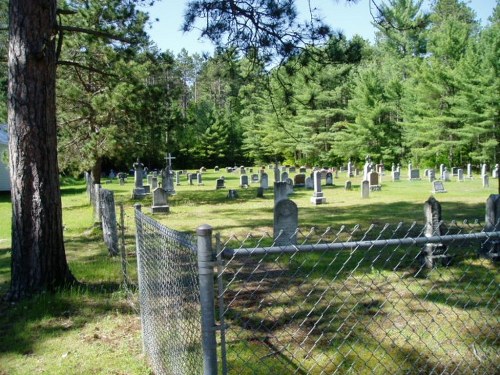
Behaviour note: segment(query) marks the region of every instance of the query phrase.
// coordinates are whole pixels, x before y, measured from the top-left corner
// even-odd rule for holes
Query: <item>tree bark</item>
[[[11,285],[7,298],[14,300],[45,290],[51,290],[74,280],[67,264],[63,239],[61,199],[59,185],[59,174],[57,162],[55,100],[56,59],[55,50],[56,22],[56,0],[11,0],[9,6],[9,56],[8,69],[9,73],[8,96],[9,141],[12,208],[12,244]]]
[[[91,174],[93,179],[94,184],[99,184],[101,183],[102,163],[102,159],[101,157],[97,157],[91,170]]]

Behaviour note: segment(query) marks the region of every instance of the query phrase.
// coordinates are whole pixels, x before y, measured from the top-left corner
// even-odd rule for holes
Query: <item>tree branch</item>
[[[78,27],[70,26],[62,26],[62,25],[58,28],[63,31],[75,32],[79,32],[100,37],[104,37],[110,39],[120,41],[126,43],[133,43],[133,40],[108,33],[100,31],[92,30]]]
[[[71,66],[77,67],[83,69],[103,75],[115,77],[119,77],[115,74],[113,74],[105,72],[99,69],[94,68],[89,66],[86,66],[76,62],[61,60],[57,62],[58,65]]]

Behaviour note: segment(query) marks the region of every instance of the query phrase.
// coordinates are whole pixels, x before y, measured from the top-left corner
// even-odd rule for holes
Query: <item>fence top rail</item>
[[[224,248],[221,255],[228,258],[238,256],[259,255],[283,253],[310,252],[337,251],[337,250],[356,249],[379,247],[392,246],[419,245],[429,244],[448,243],[455,241],[474,240],[487,240],[500,239],[500,231],[493,231],[491,232],[484,232],[461,234],[434,236],[409,237],[396,239],[388,239],[370,240],[354,241],[331,243],[303,245],[291,245],[263,247],[239,248]]]

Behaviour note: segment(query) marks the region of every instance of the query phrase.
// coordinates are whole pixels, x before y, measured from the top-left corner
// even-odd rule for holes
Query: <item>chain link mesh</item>
[[[429,268],[423,257],[425,246],[411,239],[425,237],[425,226],[414,223],[382,226],[329,228],[321,232],[313,229],[307,232],[297,231],[298,245],[274,249],[272,235],[251,236],[241,239],[233,236],[221,242],[218,259],[225,258],[219,267],[220,320],[228,327],[222,337],[228,374],[342,374],[346,373],[435,374],[500,374],[500,361],[498,348],[500,329],[498,264],[491,260],[477,257],[478,251],[489,238],[480,238],[482,227],[478,222],[452,223],[442,226],[442,246],[434,254],[433,267]]]
[[[202,366],[200,319],[201,314],[196,252],[196,245],[192,236],[165,227],[136,210],[135,214],[137,233],[137,254],[139,289],[139,298],[143,335],[144,349],[150,360],[152,368],[156,374],[202,374]]]

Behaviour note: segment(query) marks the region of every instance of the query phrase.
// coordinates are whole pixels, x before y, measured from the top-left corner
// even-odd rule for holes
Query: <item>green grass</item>
[[[287,373],[296,368],[299,357],[303,365],[319,369],[318,364],[332,370],[340,364],[341,372],[361,373],[371,367],[375,373],[393,373],[402,363],[409,372],[419,367],[430,369],[435,360],[434,356],[418,357],[415,353],[426,352],[426,348],[415,348],[410,343],[416,340],[415,325],[432,327],[437,324],[441,327],[436,334],[448,337],[450,348],[446,347],[449,353],[465,353],[472,361],[476,357],[469,346],[462,347],[453,328],[446,324],[446,319],[427,321],[428,312],[442,311],[464,321],[471,315],[495,327],[499,320],[482,304],[488,294],[495,299],[496,288],[484,281],[498,278],[496,270],[469,261],[466,257],[452,268],[429,274],[424,278],[408,279],[414,257],[407,254],[402,264],[399,254],[383,259],[375,253],[353,254],[341,252],[334,256],[318,254],[281,257],[278,262],[266,263],[290,272],[300,271],[298,277],[303,289],[293,287],[284,295],[270,288],[268,298],[281,303],[260,310],[243,298],[241,306],[230,307],[228,367],[235,373]],[[47,293],[14,305],[0,303],[0,374],[46,373],[51,374],[147,374],[151,372],[143,355],[138,314],[129,303],[124,289],[119,259],[110,258],[95,227],[82,180],[64,179],[62,184],[65,245],[70,268],[81,284],[77,287],[52,294]],[[256,198],[256,185],[244,190],[238,187],[239,175],[220,172],[204,173],[204,186],[189,186],[184,175],[175,195],[169,200],[170,214],[155,215],[155,219],[177,230],[193,232],[201,224],[210,224],[225,240],[232,236],[232,243],[240,243],[250,231],[257,238],[272,233],[273,207],[272,189],[266,191],[264,198]],[[335,179],[336,186],[323,188],[328,203],[318,207],[310,204],[311,191],[299,188],[291,197],[299,206],[299,225],[306,232],[313,226],[318,234],[333,226],[333,232],[345,223],[350,228],[359,223],[363,229],[374,223],[380,228],[386,223],[423,221],[423,204],[431,194],[431,184],[426,180],[391,182],[386,175],[381,192],[372,192],[369,199],[360,199],[359,178],[352,179],[354,191],[343,190],[345,178]],[[448,193],[435,196],[442,203],[444,220],[483,220],[486,197],[497,192],[497,186],[484,189],[478,176],[472,180],[444,183]],[[339,302],[342,296],[348,303],[335,322],[320,328],[338,331],[328,343],[314,329],[309,340],[317,340],[317,346],[310,342],[297,346],[294,340],[302,337],[304,327],[297,328],[285,320],[291,314],[302,314],[312,307],[321,290],[326,290],[326,298],[317,304],[318,309],[304,322],[310,325],[327,300]],[[0,295],[7,291],[10,278],[10,197],[0,194]],[[130,178],[124,187],[115,181],[102,187],[115,191],[115,199],[125,206],[126,247],[129,257],[131,278],[135,280],[133,202],[130,198],[134,180]],[[267,316],[281,316],[270,338],[251,337],[238,326],[243,319],[263,320]],[[215,191],[215,178],[226,175],[226,188],[238,189],[239,199],[226,199],[227,189]],[[340,321],[350,310],[365,318],[363,326],[351,326]],[[485,335],[482,346],[476,348],[480,356],[492,356],[494,339]],[[335,281],[328,282],[326,275],[336,274],[343,263],[350,270],[359,263],[355,272],[340,272]],[[391,296],[403,296],[381,306],[382,313],[374,315],[387,292]],[[358,305],[341,287],[346,283],[350,286],[349,293],[363,295]],[[408,292],[418,295],[423,305],[414,306]],[[431,337],[424,340],[425,345],[436,351],[436,340]],[[373,285],[392,284],[392,289],[372,290]],[[141,201],[144,212],[149,212],[151,198]],[[299,336],[287,340],[287,332],[295,327]],[[312,290],[312,282],[318,289],[305,300],[303,292]],[[278,346],[288,340],[290,351],[284,351]],[[366,366],[359,366],[359,355],[366,361]],[[409,321],[402,325],[401,310]],[[340,289],[339,295],[330,293]]]

